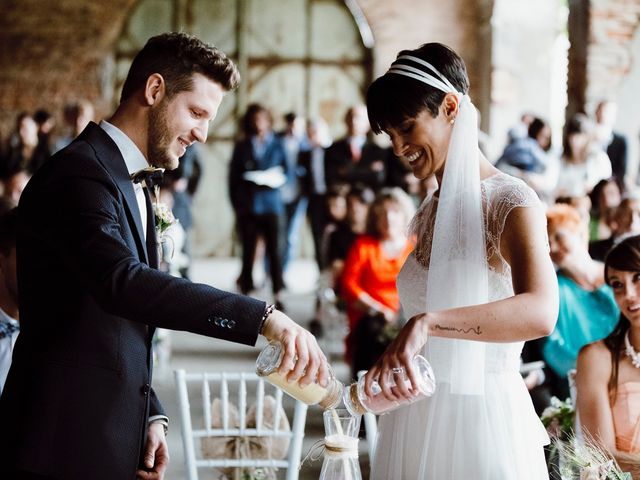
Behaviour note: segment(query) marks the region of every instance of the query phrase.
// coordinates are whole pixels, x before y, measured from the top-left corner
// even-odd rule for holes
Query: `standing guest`
[[[165,433],[167,419],[152,386],[152,339],[156,328],[183,330],[253,346],[259,334],[283,343],[285,353],[280,371],[292,381],[327,383],[327,364],[313,337],[285,315],[255,299],[221,291],[158,271],[156,227],[148,190],[157,173],[151,169],[174,169],[189,144],[206,141],[209,124],[215,118],[225,93],[236,86],[240,77],[234,64],[219,50],[183,33],[167,33],[151,38],[133,60],[123,87],[119,106],[108,122],[90,123],[80,136],[37,171],[22,195],[18,215],[17,261],[21,332],[14,349],[13,361],[0,402],[0,478],[66,480],[162,479],[169,461]]]
[[[308,199],[307,215],[310,224],[313,239],[316,262],[320,271],[324,268],[322,260],[322,236],[328,222],[327,201],[327,186],[325,174],[325,153],[331,142],[328,133],[328,128],[325,121],[318,117],[317,119],[308,120],[306,128],[306,148],[300,152],[298,162],[304,173],[300,183],[304,194]]]
[[[386,178],[385,165],[387,155],[384,149],[375,144],[367,138],[370,126],[367,116],[367,111],[365,105],[357,105],[348,109],[344,120],[347,128],[347,137],[337,141],[327,150],[326,161],[326,172],[328,185],[332,186],[341,183],[353,185],[357,183],[365,185],[375,191],[384,186]]]
[[[19,332],[19,323],[18,296],[16,270],[16,242],[17,220],[17,208],[9,209],[5,206],[8,202],[2,202],[3,204],[0,208],[0,393],[1,395],[11,362],[13,349]]]
[[[608,156],[611,164],[612,174],[622,183],[624,183],[627,170],[627,140],[625,136],[613,130],[617,114],[617,105],[614,101],[604,100],[599,102],[595,111],[596,129],[596,138],[599,143]]]
[[[63,114],[65,123],[65,130],[61,136],[55,141],[53,151],[55,153],[68,145],[83,131],[90,122],[94,120],[94,108],[91,102],[83,99],[69,104],[65,106]]]
[[[253,104],[248,107],[243,120],[244,133],[245,137],[235,145],[229,169],[229,189],[232,205],[236,214],[237,224],[242,245],[242,268],[238,282],[241,293],[246,294],[254,289],[253,267],[259,235],[264,236],[274,299],[279,308],[282,309],[280,294],[284,286],[282,264],[283,225],[285,209],[280,190],[285,181],[287,172],[286,154],[281,141],[273,134],[271,113],[261,104]]]
[[[563,151],[559,164],[559,170],[555,192],[555,197],[583,197],[589,194],[600,180],[611,177],[612,172],[610,162],[605,152],[599,147],[595,141],[593,124],[585,114],[577,113],[569,120],[565,126],[563,142]]]
[[[287,178],[285,183],[281,188],[281,194],[285,207],[285,229],[284,248],[282,256],[283,271],[287,270],[289,263],[293,257],[298,246],[301,228],[305,217],[309,200],[301,186],[301,179],[305,171],[299,164],[299,157],[304,141],[305,130],[304,119],[291,112],[284,115],[285,129],[279,136],[286,154],[287,170]]]
[[[378,380],[382,396],[391,402],[403,401],[405,405],[381,417],[371,479],[446,479],[539,480],[548,478],[543,446],[548,441],[518,371],[523,341],[549,335],[557,318],[557,291],[552,264],[547,253],[544,212],[534,192],[521,181],[500,172],[479,152],[476,110],[468,96],[469,82],[464,62],[453,50],[439,43],[428,43],[414,50],[401,51],[389,70],[368,88],[367,105],[373,131],[389,133],[395,154],[406,158],[418,179],[437,176],[438,190],[420,207],[410,226],[418,242],[399,273],[397,283],[404,313],[409,319],[389,347],[365,377],[365,394],[373,395],[374,380]],[[418,379],[412,361],[416,354],[426,355],[432,366],[437,384],[434,395],[414,402]],[[400,378],[399,369],[404,369],[410,382],[390,380]]]
[[[347,256],[342,277],[343,294],[348,306],[349,328],[350,332],[347,338],[347,359],[351,366],[352,376],[356,377],[358,371],[367,370],[375,363],[393,337],[385,334],[392,327],[397,327],[400,313],[400,303],[396,286],[396,278],[409,253],[414,249],[406,234],[408,223],[415,212],[412,200],[399,187],[391,189],[382,189],[369,208],[365,234],[356,239]]]
[[[190,251],[191,253],[190,235],[193,225],[192,202],[200,180],[201,170],[202,169],[199,155],[198,144],[192,144],[187,148],[185,153],[179,160],[178,168],[165,172],[164,182],[171,192],[173,199],[173,204],[172,211],[174,215],[178,220],[184,232],[185,237],[181,251],[182,257],[187,261],[179,269],[180,275],[189,279]]]
[[[39,142],[45,145],[47,150],[51,151],[51,143],[52,139],[51,136],[56,124],[55,118],[47,109],[39,109],[34,113],[33,118],[38,127],[38,132]]]
[[[633,236],[624,239],[611,250],[605,262],[605,274],[607,283],[613,290],[620,314],[617,324],[609,336],[583,348],[578,357],[576,382],[577,398],[577,412],[582,429],[587,432],[613,454],[624,471],[632,471],[635,479],[640,469],[640,352],[640,279],[640,236]]]
[[[552,394],[559,398],[569,397],[568,371],[575,368],[578,353],[584,345],[607,336],[614,327],[618,314],[611,289],[605,282],[603,263],[591,259],[587,247],[587,227],[577,210],[568,205],[558,204],[551,207],[547,212],[547,224],[551,258],[557,268],[557,281],[559,289],[560,306],[556,326],[544,343],[542,350],[545,362],[550,367],[547,372],[549,377],[548,384]]]

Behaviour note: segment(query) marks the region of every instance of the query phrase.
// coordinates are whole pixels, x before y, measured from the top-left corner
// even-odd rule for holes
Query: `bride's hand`
[[[415,356],[420,353],[428,338],[428,320],[429,312],[413,316],[402,329],[394,340],[388,347],[385,352],[375,365],[367,372],[365,379],[365,391],[368,396],[373,396],[372,388],[372,381],[377,380],[384,396],[389,400],[396,401],[403,398],[410,399],[418,394],[418,382],[417,373],[413,367],[412,361]],[[399,375],[395,375],[396,386],[391,386],[390,382],[399,368],[403,368],[411,385],[401,381]]]

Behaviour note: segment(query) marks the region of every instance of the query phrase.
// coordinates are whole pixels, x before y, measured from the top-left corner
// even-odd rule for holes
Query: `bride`
[[[421,352],[431,362],[437,382],[436,393],[426,400],[418,401],[380,418],[378,443],[372,470],[372,479],[481,480],[539,480],[548,478],[543,447],[549,440],[535,412],[519,371],[519,356],[524,341],[548,335],[554,327],[558,309],[557,283],[548,252],[544,210],[534,192],[521,181],[498,171],[478,150],[476,111],[468,96],[469,83],[464,62],[453,50],[439,43],[429,43],[415,50],[401,52],[387,73],[372,83],[366,96],[372,130],[389,134],[395,154],[408,160],[415,176],[421,180],[435,174],[440,188],[423,203],[413,219],[411,228],[418,241],[396,280],[403,308],[410,320],[366,377],[366,391],[371,394],[372,380],[378,379],[384,395],[389,399],[412,398],[416,379],[410,360]],[[393,387],[391,380],[397,368],[404,368],[411,382]]]

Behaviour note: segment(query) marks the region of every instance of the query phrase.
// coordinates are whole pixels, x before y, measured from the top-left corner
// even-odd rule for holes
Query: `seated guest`
[[[640,312],[638,305],[640,298],[640,236],[632,236],[624,239],[611,250],[606,259],[605,274],[607,283],[613,290],[616,302],[620,310],[620,316],[612,333],[604,339],[588,345],[581,350],[578,359],[576,383],[577,393],[577,410],[582,429],[599,441],[608,451],[612,452],[625,472],[637,468],[640,462]]]
[[[603,261],[607,253],[619,238],[631,234],[640,234],[640,199],[628,197],[622,200],[617,208],[612,212],[610,220],[611,235],[607,238],[603,240],[594,241],[589,244],[589,254],[596,260]]]
[[[353,377],[360,370],[367,370],[375,363],[393,337],[387,333],[389,329],[399,318],[400,305],[396,282],[396,278],[407,257],[413,249],[413,245],[406,236],[407,226],[415,211],[411,199],[398,187],[390,189],[382,189],[369,209],[365,234],[356,239],[348,254],[344,267],[343,280],[343,293],[348,306],[348,312],[350,332],[347,339],[347,357],[351,364]]]
[[[0,165],[0,177],[5,179],[17,171],[22,170],[26,170],[31,174],[43,165],[50,158],[50,152],[47,145],[40,142],[38,135],[38,127],[32,116],[24,111],[17,116],[16,121],[15,130],[9,139],[5,154],[4,159]]]
[[[18,293],[17,288],[16,263],[17,208],[0,212],[0,392],[1,394],[11,363],[13,350],[19,331]],[[9,205],[6,200],[2,202],[3,206]]]
[[[375,197],[374,193],[368,187],[356,186],[347,193],[346,200],[347,211],[346,216],[342,222],[337,223],[336,228],[328,238],[327,265],[331,270],[334,281],[334,288],[337,292],[341,292],[341,280],[344,268],[344,263],[349,251],[355,240],[360,235],[365,233],[369,208]]]
[[[619,205],[621,201],[624,188],[623,184],[614,177],[610,177],[597,183],[590,194],[591,204],[590,227],[589,237],[590,241],[605,239],[609,237],[612,233],[609,225],[613,212]]]
[[[3,187],[2,195],[10,201],[17,205],[19,202],[20,197],[23,191],[31,177],[27,170],[19,169],[7,175],[2,181]]]
[[[611,289],[605,282],[603,264],[594,260],[589,256],[587,248],[587,226],[576,209],[568,205],[559,204],[551,207],[547,212],[548,232],[551,258],[556,266],[560,302],[558,320],[555,329],[547,339],[543,348],[544,361],[551,368],[547,371],[550,384],[551,394],[563,399],[569,397],[567,372],[575,367],[579,350],[586,344],[604,338],[613,330],[619,313]]]

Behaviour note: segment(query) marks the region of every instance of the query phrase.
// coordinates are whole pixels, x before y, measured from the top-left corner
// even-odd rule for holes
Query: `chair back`
[[[229,469],[234,468],[237,476],[242,468],[269,468],[286,469],[286,480],[297,480],[298,476],[307,409],[307,405],[295,400],[292,427],[283,429],[281,416],[283,399],[283,391],[267,382],[253,372],[231,373],[188,373],[183,370],[175,370],[175,377],[182,430],[183,447],[188,480],[198,480],[198,469],[207,468]],[[237,454],[224,458],[205,458],[200,447],[204,442],[217,437],[222,441],[229,440],[257,441],[269,439],[288,439],[290,443],[287,455],[285,459],[243,458]],[[271,422],[265,421],[265,403],[270,403],[267,393],[272,395],[275,400],[275,407],[271,410],[273,417]],[[212,402],[215,397],[220,412],[212,412]],[[255,418],[248,422],[248,408],[255,412]],[[191,401],[201,403],[201,409],[191,408]],[[247,400],[249,396],[252,400],[250,405]]]

